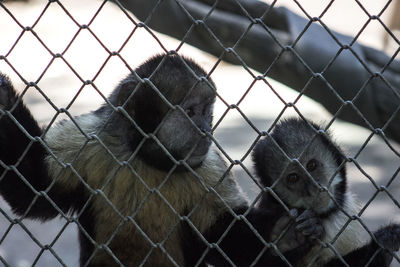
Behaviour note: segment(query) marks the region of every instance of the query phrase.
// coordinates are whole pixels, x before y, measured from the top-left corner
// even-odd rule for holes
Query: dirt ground
[[[42,0],[32,0],[27,3],[7,2],[6,7],[21,25],[32,26],[42,42],[54,53],[61,53],[65,51],[64,58],[71,67],[58,58],[54,60],[38,39],[29,32],[20,35],[22,30],[11,16],[0,6],[0,55],[7,55],[8,63],[0,59],[0,71],[7,74],[22,92],[24,85],[15,70],[27,81],[36,81],[43,74],[38,83],[41,90],[55,106],[67,108],[74,116],[93,110],[104,101],[96,90],[106,96],[121,79],[129,73],[124,63],[116,57],[106,61],[108,55],[96,39],[86,30],[78,32],[78,27],[57,3],[52,3],[38,20],[48,1]],[[349,157],[354,157],[358,165],[348,163],[348,178],[351,187],[363,206],[367,205],[360,218],[371,231],[390,222],[400,222],[400,179],[399,175],[400,159],[383,140],[375,137],[366,142],[371,133],[367,130],[335,119],[331,127],[337,142],[341,144]],[[59,266],[58,256],[67,266],[78,266],[78,249],[76,225],[59,218],[47,223],[25,220],[19,224],[11,223],[15,217],[5,202],[0,200],[0,259],[5,261],[11,266]],[[230,110],[215,132],[215,138],[232,159],[239,160],[252,172],[252,166],[247,151],[257,137],[256,133],[236,110]],[[264,83],[256,82],[239,107],[252,123],[261,131],[267,130],[284,106]],[[113,3],[106,3],[89,27],[110,51],[117,51],[125,41],[133,29],[133,25]],[[221,62],[212,75],[220,95],[229,104],[236,104],[253,82],[252,78],[241,66],[234,66]],[[324,21],[330,27],[346,34],[356,35],[366,22],[367,17],[356,1],[341,0],[334,3],[324,17]],[[163,52],[158,43],[144,30],[139,29],[128,41],[121,54],[131,67],[136,66],[152,55]],[[24,96],[24,100],[42,125],[48,124],[57,113],[42,94],[30,87]],[[75,1],[60,1],[79,24],[88,24],[100,6],[102,1],[90,0]],[[318,122],[330,121],[333,117],[317,103],[303,96],[296,106],[304,116]],[[382,48],[383,26],[372,21],[358,38],[361,42],[378,48]],[[193,58],[209,72],[218,59],[185,44],[179,52]],[[237,165],[232,169],[245,192],[252,200],[260,191],[242,168]],[[317,16],[331,1],[311,0],[298,1],[311,16]],[[271,85],[285,101],[293,101],[298,95],[290,89],[272,80]],[[387,1],[361,1],[370,13],[377,15]],[[179,42],[163,35],[155,33],[169,51],[178,47]],[[214,121],[218,121],[227,108],[221,101],[216,102]],[[92,86],[82,86],[82,82],[77,78],[72,69],[85,80],[95,79],[96,91]],[[294,1],[278,1],[278,5],[285,5],[297,12],[302,12]],[[400,153],[400,146],[394,142],[388,141],[396,153]],[[389,193],[377,191],[372,181],[379,187],[385,185]],[[296,116],[294,110],[288,109],[283,117]],[[53,250],[41,250],[40,245],[49,244]],[[381,18],[387,19],[391,10],[387,10]],[[63,119],[65,115],[58,115],[56,120]],[[397,47],[389,47],[389,54]],[[392,266],[399,266],[395,259]],[[105,67],[99,72],[106,60]],[[74,41],[69,45],[76,34]]]

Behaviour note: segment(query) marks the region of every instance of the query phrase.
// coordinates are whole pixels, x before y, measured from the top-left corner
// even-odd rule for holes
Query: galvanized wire
[[[269,242],[263,239],[256,228],[245,217],[264,193],[272,194],[288,211],[289,209],[274,191],[274,187],[279,180],[269,187],[263,187],[244,163],[261,137],[268,136],[288,108],[293,108],[300,117],[304,117],[295,105],[314,80],[321,80],[340,103],[339,109],[332,117],[326,129],[316,132],[314,138],[319,134],[323,134],[338,117],[344,108],[351,107],[370,129],[371,133],[354,157],[346,157],[347,161],[355,165],[374,187],[376,191],[365,204],[357,215],[351,215],[342,210],[348,217],[348,221],[334,239],[323,245],[341,259],[333,244],[349,223],[355,220],[361,224],[374,240],[375,237],[360,217],[366,209],[375,199],[379,193],[385,193],[400,210],[400,203],[389,190],[394,180],[398,178],[400,166],[385,185],[380,185],[366,172],[358,161],[358,157],[375,135],[380,136],[396,156],[400,159],[400,153],[385,135],[384,130],[400,112],[400,106],[382,128],[375,128],[364,116],[355,103],[372,79],[379,78],[393,91],[394,95],[400,98],[399,92],[385,79],[384,72],[399,52],[400,48],[393,54],[390,61],[377,71],[370,68],[352,47],[361,34],[372,20],[377,20],[394,39],[399,42],[379,17],[389,6],[390,0],[377,16],[371,15],[359,0],[354,0],[369,18],[349,44],[342,44],[329,27],[321,19],[334,2],[332,0],[318,17],[311,17],[298,1],[294,0],[309,22],[290,45],[282,44],[271,29],[263,21],[275,4],[275,2],[259,17],[253,17],[243,6],[239,0],[234,1],[249,22],[235,43],[224,44],[207,24],[207,20],[216,9],[219,1],[215,1],[203,18],[194,17],[186,8],[184,1],[174,0],[186,15],[191,25],[175,51],[168,51],[162,42],[147,24],[152,18],[161,4],[160,0],[142,22],[130,15],[118,1],[113,1],[123,12],[132,24],[133,29],[117,51],[111,51],[91,29],[91,25],[108,1],[103,1],[95,12],[88,24],[80,24],[63,4],[61,0],[48,1],[32,26],[24,26],[7,6],[0,1],[0,8],[6,12],[19,28],[21,32],[6,54],[0,56],[0,61],[4,61],[19,77],[26,85],[18,100],[20,101],[28,89],[34,89],[47,101],[56,112],[50,123],[44,130],[43,135],[55,124],[55,120],[61,114],[68,116],[78,130],[85,136],[86,140],[71,162],[67,163],[60,161],[43,140],[43,136],[31,136],[11,113],[17,104],[9,111],[0,110],[0,118],[7,116],[29,138],[30,142],[16,164],[9,166],[0,160],[0,166],[4,171],[0,175],[2,180],[8,172],[15,172],[18,176],[32,191],[36,196],[21,219],[13,219],[1,208],[0,212],[10,223],[0,240],[0,246],[14,225],[18,224],[41,249],[32,264],[36,264],[43,253],[47,250],[64,266],[66,265],[52,247],[70,223],[75,224],[95,246],[95,250],[87,263],[88,265],[96,251],[102,249],[112,256],[117,264],[122,264],[108,245],[126,222],[133,224],[152,247],[148,255],[156,248],[161,249],[173,264],[178,265],[164,247],[169,236],[182,221],[186,222],[207,246],[203,254],[203,258],[210,249],[216,249],[231,265],[235,265],[219,245],[237,221],[244,222],[266,247],[252,264],[256,264],[263,253],[272,248],[289,266],[290,264],[279,251],[275,242]],[[143,79],[137,75],[120,53],[139,28],[145,29],[167,54],[177,54],[192,32],[199,27],[203,28],[211,41],[219,45],[221,52],[214,66],[206,77],[197,77],[192,69],[190,70],[198,82],[206,81],[227,54],[235,57],[254,80],[236,103],[230,104],[217,92],[218,99],[226,106],[226,110],[216,122],[212,129],[214,133],[230,111],[236,110],[257,136],[239,161],[229,155],[213,136],[209,136],[228,161],[227,171],[213,187],[207,187],[201,176],[186,163],[185,159],[181,161],[176,160],[157,138],[155,134],[161,126],[157,128],[154,134],[145,134],[123,107],[114,107],[96,86],[96,80],[112,57],[118,57],[141,84],[146,84],[152,88],[172,110],[178,110],[184,114],[182,107],[172,105],[159,91],[150,79]],[[224,201],[216,190],[234,166],[240,166],[261,191],[251,204],[248,211],[242,215],[236,214],[226,202],[225,205],[234,218],[225,231],[215,243],[210,244],[192,222],[190,218],[199,206],[200,202],[184,216],[178,213],[163,195],[161,189],[172,173],[180,165],[186,167],[201,183],[204,190],[203,198],[210,194],[215,195],[219,200]],[[98,135],[105,129],[101,129],[96,133],[86,133],[68,111],[79,96],[86,85],[91,85],[108,105],[112,107],[113,112],[119,112],[129,119],[133,126],[145,137],[128,160],[120,161],[101,139]],[[349,50],[370,75],[358,92],[352,99],[345,100],[325,78],[324,74],[341,54],[344,50]],[[121,213],[104,193],[104,189],[114,178],[119,169],[127,166],[144,186],[149,193],[138,205],[134,213],[127,216]],[[289,53],[300,62],[310,75],[309,79],[293,102],[286,102],[268,81],[266,77],[285,53]],[[57,161],[61,168],[53,183],[45,191],[37,191],[18,170],[18,166],[33,143],[40,143],[53,159]],[[245,62],[236,49],[254,25],[261,25],[266,34],[270,35],[280,48],[275,58],[261,75],[256,74]],[[318,72],[314,72],[296,50],[296,46],[312,23],[319,23],[338,45],[337,54]],[[95,189],[91,187],[73,166],[90,141],[96,141],[106,150],[110,157],[119,167],[101,188]],[[175,164],[158,188],[152,188],[147,185],[144,178],[137,173],[131,163],[144,143],[145,139],[153,139]],[[40,87],[38,84],[53,63],[59,57],[83,85],[65,108],[58,108]],[[258,128],[240,107],[242,103],[257,81],[263,81],[266,87],[273,92],[284,106],[267,131]],[[31,33],[52,57],[38,78],[31,82],[26,80],[7,58],[27,32]],[[177,218],[177,222],[162,242],[156,243],[142,230],[134,218],[152,194],[159,196]],[[51,5],[58,5],[78,28],[77,31],[61,53],[55,53],[36,32],[35,28]],[[89,80],[85,80],[66,59],[65,55],[82,31],[88,31],[108,55],[94,76]],[[78,220],[94,196],[102,197],[107,205],[121,218],[121,222],[107,242],[99,244],[88,234]],[[38,197],[44,197],[67,222],[50,244],[42,244],[24,224],[22,220],[26,216]],[[71,215],[64,213],[48,195],[59,175],[68,168],[91,194],[79,214]],[[0,260],[4,265],[9,266],[6,258],[0,256]],[[200,134],[205,134],[193,124]],[[326,190],[333,200],[332,194],[322,187],[321,190]],[[334,175],[338,173],[344,162],[336,171]],[[210,89],[216,90],[209,82]],[[291,162],[297,160],[286,157]],[[395,255],[396,260],[400,262],[399,258]],[[146,263],[146,257],[141,264]],[[134,97],[135,90],[130,97]],[[307,176],[313,180],[312,175]]]

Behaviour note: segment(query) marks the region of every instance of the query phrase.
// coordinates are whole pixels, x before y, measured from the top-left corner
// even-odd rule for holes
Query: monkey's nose
[[[319,190],[318,186],[313,183],[310,181],[311,182],[307,183],[306,188],[305,187],[307,196],[312,197],[316,197],[318,195],[319,191]]]

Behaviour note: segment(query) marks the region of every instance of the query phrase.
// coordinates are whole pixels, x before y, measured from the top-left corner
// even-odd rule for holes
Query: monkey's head
[[[211,145],[211,139],[206,135],[211,134],[213,106],[216,95],[214,84],[204,71],[192,60],[176,55],[158,55],[145,62],[135,70],[136,75],[132,74],[122,81],[109,98],[110,102],[115,106],[121,106],[126,113],[120,112],[107,129],[121,132],[124,139],[121,144],[127,144],[132,151],[137,151],[139,156],[146,162],[159,169],[168,171],[174,165],[174,161],[184,160],[189,166],[194,167],[201,165]]]
[[[311,209],[319,215],[330,214],[330,212],[337,209],[334,198],[339,205],[343,205],[344,195],[346,191],[346,175],[344,166],[345,158],[339,147],[331,140],[329,133],[325,132],[319,132],[322,128],[315,124],[297,119],[288,119],[283,121],[276,125],[272,133],[258,142],[254,149],[252,156],[256,171],[261,183],[265,186],[271,186],[282,201],[291,208],[307,209]],[[321,188],[329,189],[330,194]]]

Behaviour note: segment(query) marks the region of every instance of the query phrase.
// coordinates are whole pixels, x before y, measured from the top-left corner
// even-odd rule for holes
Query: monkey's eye
[[[186,107],[185,111],[189,117],[193,117],[195,114],[195,112],[193,108],[191,107],[187,108]]]
[[[311,172],[315,170],[317,166],[317,163],[315,159],[313,159],[309,161],[306,166],[307,171]]]
[[[296,173],[290,173],[287,177],[287,182],[291,184],[295,184],[297,181],[298,183],[299,177]]]

